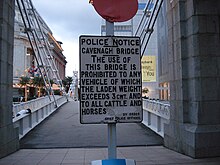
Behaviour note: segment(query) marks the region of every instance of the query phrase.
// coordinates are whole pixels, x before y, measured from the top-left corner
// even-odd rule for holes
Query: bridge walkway
[[[107,124],[80,124],[79,115],[79,102],[72,100],[62,106],[48,118],[30,132],[23,138],[20,140],[20,144],[21,148],[31,148],[29,149],[38,148],[76,148],[107,147]],[[122,123],[117,125],[117,146],[123,147],[132,146],[157,146],[163,144],[163,139],[158,135],[146,127],[140,124],[134,123]]]
[[[47,119],[30,132],[20,141],[22,149],[4,158],[0,159],[0,165],[76,165],[90,165],[92,160],[98,160],[107,159],[108,154],[107,145],[107,125],[83,125],[79,123],[79,111],[78,102],[70,101],[62,106]],[[128,159],[133,159],[136,161],[136,165],[159,165],[176,164],[183,165],[181,164],[190,165],[195,164],[202,165],[206,164],[213,165],[220,165],[220,157],[200,159],[194,159],[176,152],[170,150],[162,146],[162,139],[161,137],[145,127],[143,127],[139,124],[131,123],[133,124],[117,124],[117,131],[118,144],[117,151],[117,158]]]

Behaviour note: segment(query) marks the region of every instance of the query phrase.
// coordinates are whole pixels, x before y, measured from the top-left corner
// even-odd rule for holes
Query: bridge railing
[[[20,104],[14,105],[13,108],[13,114],[17,114],[20,110],[30,108],[31,110],[31,114],[27,114],[16,117],[13,120],[15,127],[19,127],[19,137],[20,139],[36,126],[51,114],[55,111],[62,105],[67,102],[67,100],[66,96],[56,96],[58,106],[56,109],[54,101],[50,101],[48,97],[44,97],[31,101]],[[148,127],[161,136],[164,137],[164,123],[169,123],[170,115],[170,106],[169,104],[158,101],[149,100],[147,99],[143,99],[143,119],[142,123]]]
[[[46,118],[55,111],[62,105],[68,101],[66,96],[56,96],[56,99],[58,107],[55,107],[55,104],[53,100],[51,102],[48,97],[44,97],[34,100],[27,102],[21,104],[13,105],[13,112],[15,116],[13,119],[14,125],[16,127],[18,127],[19,131],[19,139],[20,139],[24,136],[31,130],[36,126],[39,124]],[[30,114],[24,114],[17,117],[16,116],[17,112],[18,112],[23,109],[27,109],[28,108],[32,109]]]
[[[166,103],[159,101],[151,100],[147,99],[143,99],[143,119],[142,123],[148,127],[161,136],[164,137],[164,125],[165,123],[169,123],[170,115],[170,105],[167,103]]]
[[[24,109],[28,109],[28,108],[32,110],[32,111],[38,109],[40,108],[38,107],[41,107],[45,105],[49,102],[50,102],[50,100],[48,96],[44,96],[46,97],[42,97],[32,100],[31,100],[27,102],[21,102],[18,104],[14,104],[13,107],[13,116],[17,116],[15,115],[20,111]],[[54,97],[58,97],[60,96],[56,96]]]

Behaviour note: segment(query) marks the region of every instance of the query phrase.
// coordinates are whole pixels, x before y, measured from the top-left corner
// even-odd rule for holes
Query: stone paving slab
[[[90,165],[92,160],[102,160],[108,158],[108,150],[105,146],[107,145],[107,125],[83,125],[79,123],[79,115],[78,102],[71,101],[63,106],[61,108],[45,121],[21,140],[21,146],[26,149],[21,149],[18,151],[4,158],[0,159],[0,165]],[[173,165],[220,165],[220,157],[201,159],[194,159],[168,149],[162,146],[162,138],[146,128],[141,126],[138,124],[121,124],[117,126],[118,144],[125,147],[117,147],[117,158],[126,159],[134,159],[137,165],[164,165],[168,164]]]
[[[0,159],[0,165],[90,165],[92,160],[100,160],[107,159],[108,155],[108,151],[107,148],[67,148],[63,149],[22,149],[4,158]],[[173,165],[220,165],[220,157],[213,158],[199,159],[194,159],[190,157],[177,153],[161,146],[143,146],[141,147],[117,147],[117,158],[124,159],[134,159],[137,165],[164,165],[168,164]]]
[[[20,141],[20,145],[22,149],[33,148],[82,148],[107,147],[107,124],[80,124],[79,115],[79,101],[70,101],[64,105],[57,111],[47,119],[29,133]],[[158,135],[152,131],[148,128],[136,123],[122,123],[117,125],[117,146],[142,146],[163,145],[163,139]]]

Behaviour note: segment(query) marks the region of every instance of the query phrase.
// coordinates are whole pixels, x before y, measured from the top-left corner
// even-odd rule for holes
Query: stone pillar
[[[171,115],[170,124],[165,125],[165,133],[164,142],[167,147],[195,158],[220,156],[220,0],[173,0],[171,1],[165,1],[167,4],[168,34],[169,64],[171,100],[170,99],[171,109]]]
[[[19,148],[19,144],[18,131],[14,128],[12,120],[12,93],[13,71],[13,51],[14,29],[14,0],[0,0],[0,158],[5,156],[15,151]]]
[[[165,133],[164,142],[167,147],[195,158],[220,156],[220,71],[220,1],[216,0],[175,0],[171,1],[166,1],[168,9],[167,10],[168,28],[169,66],[171,94],[171,117],[170,124],[165,125]]]

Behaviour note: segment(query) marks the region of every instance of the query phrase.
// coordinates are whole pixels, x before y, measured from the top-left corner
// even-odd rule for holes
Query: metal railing
[[[21,102],[18,104],[14,104],[13,107],[13,116],[17,116],[15,115],[20,111],[24,109],[28,109],[28,108],[32,110],[33,111],[40,108],[40,107],[44,106],[50,102],[51,102],[48,96],[44,96],[46,97],[42,97],[35,99],[31,100],[27,102]],[[58,97],[60,96],[55,96]]]
[[[14,126],[18,128],[19,132],[19,139],[21,139],[23,137],[36,126],[39,124],[51,114],[55,111],[62,105],[68,101],[66,97],[67,96],[56,96],[57,107],[54,105],[56,105],[54,101],[53,100],[49,101],[51,100],[47,96],[45,97],[41,97],[41,98],[15,105],[13,105],[13,113],[15,116],[13,119]],[[31,113],[29,114],[24,114],[17,117],[16,118],[16,114],[21,110],[26,109],[28,108],[31,109]]]
[[[25,114],[14,118],[13,120],[15,127],[18,127],[19,131],[19,137],[20,139],[36,126],[39,124],[62,105],[67,102],[66,96],[56,96],[58,106],[57,108],[53,105],[55,105],[54,101],[50,101],[48,97],[44,97],[27,102],[19,104],[13,106],[13,113],[15,114],[21,110],[24,109],[30,108],[31,110],[31,114]],[[169,123],[170,115],[170,104],[159,101],[156,101],[147,99],[143,99],[143,119],[142,123],[155,132],[161,136],[164,137],[164,123],[168,124]]]
[[[164,126],[165,122],[167,124],[169,123],[170,115],[170,106],[168,103],[164,103],[160,101],[149,100],[147,99],[143,99],[143,119],[142,123],[161,136],[164,137]]]

